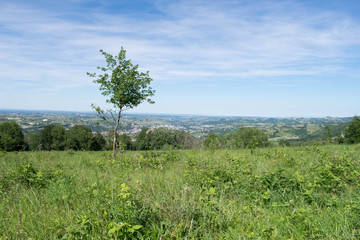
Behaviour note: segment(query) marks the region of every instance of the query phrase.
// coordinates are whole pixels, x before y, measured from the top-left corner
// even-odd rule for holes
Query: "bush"
[[[14,185],[18,184],[22,185],[26,187],[32,187],[41,188],[45,187],[49,184],[55,182],[61,181],[65,179],[66,175],[59,164],[55,169],[49,169],[42,171],[37,168],[31,161],[25,161],[16,165],[15,164],[15,168],[9,171],[2,174],[0,178],[0,191],[4,190],[8,190]]]

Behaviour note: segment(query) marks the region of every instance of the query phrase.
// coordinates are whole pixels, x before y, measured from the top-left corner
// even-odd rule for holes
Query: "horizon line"
[[[205,117],[215,117],[222,118],[220,117],[241,118],[271,118],[280,119],[301,118],[305,118],[303,119],[312,118],[318,119],[327,118],[352,118],[358,115],[355,114],[354,116],[329,116],[331,115],[325,116],[289,116],[285,117],[277,116],[278,117],[272,116],[262,116],[240,115],[218,115],[202,114],[180,113],[140,113],[136,112],[134,113],[125,113],[122,115],[147,115],[168,116],[184,116]],[[87,111],[65,110],[50,110],[28,109],[6,109],[0,108],[0,112],[4,112],[8,111],[13,112],[19,111],[17,112],[43,112],[64,113],[85,113],[89,114],[92,113],[96,116],[96,112],[92,111]]]

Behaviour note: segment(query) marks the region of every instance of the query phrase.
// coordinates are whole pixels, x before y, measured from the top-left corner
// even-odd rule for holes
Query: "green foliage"
[[[93,135],[91,129],[83,125],[76,125],[73,127],[68,131],[66,131],[66,147],[67,149],[80,150],[91,150],[91,146],[93,142]]]
[[[143,152],[142,154],[136,155],[136,158],[132,160],[133,167],[146,168],[163,169],[164,166],[170,163],[171,163],[175,162],[179,160],[179,154],[176,150],[169,149],[165,151],[149,152]]]
[[[345,140],[351,144],[358,143],[360,143],[360,117],[356,116],[355,116],[351,122],[349,124],[347,130],[346,128],[345,136]]]
[[[327,137],[329,141],[330,141],[330,140],[332,137],[332,133],[331,129],[329,125],[326,125],[325,128]]]
[[[182,149],[191,148],[193,143],[193,139],[191,135],[184,131],[178,130],[174,130],[163,128],[157,128],[152,130],[144,129],[139,133],[136,139],[136,145],[138,150],[156,150],[172,148],[178,149]]]
[[[359,145],[329,145],[322,146],[271,148],[261,148],[252,153],[251,149],[233,150],[181,150],[126,152],[122,155],[122,161],[112,160],[110,152],[12,152],[0,154],[0,238],[9,239],[270,239],[359,239],[360,194],[358,190],[360,185],[360,158]]]
[[[11,151],[16,151],[25,150],[27,147],[26,142],[25,144],[24,136],[21,130],[19,125],[15,122],[5,122],[1,124],[0,125],[0,150]]]
[[[356,164],[358,162],[353,160],[349,154],[345,154],[347,155],[330,157],[325,156],[315,163],[314,168],[314,184],[319,188],[321,188],[330,193],[339,193],[343,191],[348,187],[353,184],[358,182],[360,175],[359,168]]]
[[[291,146],[291,144],[288,140],[282,139],[279,141],[279,146],[285,147],[286,145],[287,147]]]
[[[98,69],[104,72],[104,74],[86,73],[91,77],[97,78],[94,83],[100,84],[100,90],[104,96],[109,98],[105,101],[112,104],[117,109],[130,109],[135,107],[146,100],[150,103],[154,103],[149,97],[154,96],[154,90],[149,86],[152,80],[149,76],[149,72],[144,73],[138,71],[138,65],[133,65],[131,61],[126,59],[126,51],[122,48],[117,56],[113,56],[101,50],[100,51],[104,56],[107,63],[106,67],[98,67]]]
[[[27,133],[24,138],[25,138],[25,141],[27,145],[28,145],[30,150],[33,151],[39,150],[40,146],[39,135],[35,133]]]
[[[33,162],[26,160],[15,165],[13,169],[11,169],[6,172],[2,172],[0,179],[0,191],[8,191],[12,188],[17,185],[21,185],[25,187],[43,188],[47,186],[52,183],[56,183],[62,181],[63,181],[67,178],[66,174],[59,164],[56,168],[51,169],[40,170],[35,166]]]
[[[224,137],[220,137],[214,133],[210,133],[208,137],[205,139],[203,144],[206,149],[218,149],[222,148],[229,149],[234,149],[247,148],[254,149],[260,147],[265,147],[270,145],[267,135],[265,133],[258,129],[246,127],[240,127],[237,131],[226,134]]]
[[[93,203],[91,208],[76,218],[75,224],[67,225],[64,230],[59,233],[58,237],[64,239],[92,239],[95,232],[104,239],[142,239],[144,232],[144,226],[140,224],[147,224],[143,221],[153,218],[156,218],[152,212],[135,197],[134,191],[124,184],[120,184],[118,194],[112,196],[103,191],[100,191],[97,183],[93,183],[88,190]]]
[[[226,134],[225,136],[221,138],[217,135],[211,132],[204,142],[204,147],[210,149],[220,149],[218,148],[233,149],[247,148],[254,149],[260,147],[266,147],[270,145],[267,135],[259,129],[246,127],[240,127],[237,131]]]
[[[132,150],[133,148],[133,146],[132,141],[130,137],[124,133],[122,134],[118,137],[119,146],[120,145],[125,150]]]
[[[182,148],[184,145],[185,137],[186,133],[184,131],[176,130],[171,130],[164,128],[158,128],[148,132],[149,149],[165,149],[169,147],[172,147],[178,149],[178,148]]]
[[[210,133],[208,137],[204,140],[204,144],[203,142],[205,148],[210,149],[219,149],[221,146],[221,141],[219,136],[214,133]]]
[[[52,150],[64,150],[66,145],[65,138],[66,140],[65,133],[65,129],[63,126],[59,125],[48,125],[42,130],[41,131],[39,136],[40,146],[42,150],[45,150],[49,151]]]
[[[244,148],[248,148],[253,149],[259,147],[264,147],[269,146],[269,143],[268,138],[265,133],[260,130],[254,128],[244,127],[240,127],[236,132],[230,133],[226,135],[225,136],[223,141],[226,148],[233,149]]]
[[[124,133],[120,135],[120,134],[117,133],[116,136],[116,148],[122,151],[127,150],[131,150],[133,149],[133,145],[132,141],[130,137]],[[114,131],[112,130],[107,134],[106,139],[106,150],[112,150],[113,146],[114,137]]]
[[[90,150],[97,151],[99,151],[104,150],[106,145],[106,141],[104,137],[100,132],[96,132],[94,136],[93,137],[90,147]]]
[[[139,150],[145,150],[149,149],[149,145],[148,147],[149,142],[147,138],[147,131],[148,133],[149,129],[145,128],[143,129],[142,129],[140,133],[137,135],[136,140],[136,148]]]

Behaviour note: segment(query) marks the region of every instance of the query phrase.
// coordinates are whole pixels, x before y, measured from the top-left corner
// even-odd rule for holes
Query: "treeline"
[[[39,134],[33,133],[28,133],[24,135],[19,125],[15,122],[6,122],[1,124],[0,125],[0,150],[10,151],[43,150],[47,151],[54,150],[91,150],[95,151],[104,150],[106,146],[106,139],[99,133],[93,134],[90,128],[82,125],[76,125],[69,130],[67,130],[61,125],[46,125],[43,130],[41,130]]]
[[[89,127],[81,125],[76,125],[69,130],[60,125],[47,125],[39,134],[33,133],[23,134],[19,125],[13,121],[0,124],[0,150],[11,151],[38,150],[73,150],[78,151],[83,150],[92,151],[111,150],[113,143],[113,132],[110,132],[105,136],[98,132],[94,134]],[[266,147],[271,145],[267,135],[258,129],[246,127],[241,127],[237,131],[221,136],[211,133],[202,141],[196,139],[188,132],[177,130],[171,130],[164,128],[150,129],[144,129],[139,133],[134,142],[128,135],[124,134],[118,135],[117,140],[117,144],[121,149],[128,150],[157,150],[170,148],[179,149],[190,149],[203,147],[207,149],[233,149]],[[348,125],[343,136],[337,138],[336,143],[346,143],[351,144],[360,143],[360,118],[356,116]],[[328,143],[334,142],[329,127],[328,129]],[[286,143],[279,142],[279,145],[287,145]]]
[[[89,151],[111,150],[113,143],[113,133],[111,130],[106,136],[99,133],[92,133],[91,129],[83,125],[76,125],[67,131],[62,125],[47,125],[39,134],[33,133],[23,134],[19,125],[15,122],[5,122],[0,125],[0,150],[11,151],[23,151],[30,150],[34,151],[41,150],[49,151],[54,150],[60,151],[65,150],[71,150],[80,151],[84,150]],[[117,144],[121,150],[157,150],[169,148],[184,149],[194,148],[196,144],[199,145],[199,142],[194,139],[188,132],[177,130],[171,130],[164,128],[153,129],[155,130],[144,129],[137,135],[135,142],[127,134],[119,134],[117,137]]]
[[[230,149],[249,148],[266,147],[272,145],[270,141],[268,141],[268,136],[263,132],[255,128],[243,127],[236,131],[222,136],[210,133],[203,143],[203,147],[210,149]],[[326,126],[320,139],[303,138],[299,140],[280,140],[278,143],[279,146],[296,146],[312,144],[327,144],[331,143],[336,144],[355,144],[360,143],[360,117],[356,116],[348,123],[342,124],[332,127]]]

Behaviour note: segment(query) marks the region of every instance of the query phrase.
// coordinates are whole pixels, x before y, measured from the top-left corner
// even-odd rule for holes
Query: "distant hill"
[[[265,132],[269,137],[271,141],[279,141],[283,140],[296,141],[308,141],[321,140],[327,137],[325,126],[328,125],[331,130],[332,136],[339,136],[346,129],[347,123],[351,121],[353,117],[345,117],[341,118],[337,117],[311,118],[300,117],[284,118],[255,117],[243,116],[213,116],[191,115],[155,114],[125,114],[121,121],[121,126],[120,130],[131,136],[136,136],[144,127],[149,129],[162,127],[170,129],[174,129],[188,131],[194,136],[200,138],[204,138],[211,132],[222,135],[235,131],[240,127],[250,127],[257,128]],[[68,129],[75,125],[83,125],[87,126],[94,131],[106,132],[111,129],[111,125],[99,119],[94,112],[53,111],[17,110],[8,110],[0,109],[0,122],[11,121],[16,121],[22,128],[24,133],[41,131],[46,125],[53,124],[58,124],[63,126]]]

